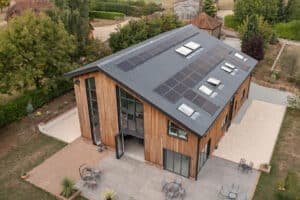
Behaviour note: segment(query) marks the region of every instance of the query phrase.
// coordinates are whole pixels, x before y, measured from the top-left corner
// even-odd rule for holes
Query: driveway
[[[263,87],[253,83],[251,83],[250,90],[249,99],[245,102],[229,129],[221,140],[218,146],[218,149],[214,151],[213,155],[234,162],[238,163],[241,158],[245,158],[248,162],[251,161],[254,163],[254,167],[258,169],[260,164],[266,163],[270,162],[280,129],[282,121],[284,117],[286,109],[286,99],[289,93]]]
[[[77,108],[75,108],[70,110],[50,121],[46,123],[39,124],[38,128],[42,133],[55,138],[64,142],[69,143],[73,142],[75,139],[79,138],[81,134],[79,121]]]

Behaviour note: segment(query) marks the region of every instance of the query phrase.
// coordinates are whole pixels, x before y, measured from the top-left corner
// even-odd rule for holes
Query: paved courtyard
[[[46,123],[42,124],[39,125],[39,129],[42,133],[55,138],[64,142],[69,143],[73,142],[75,139],[79,138],[81,134],[79,122],[78,113],[77,108],[75,108],[70,110],[50,121]]]
[[[98,165],[103,158],[105,157],[106,153],[99,153],[94,145],[89,141],[82,138],[79,138],[72,143],[71,143],[36,167],[29,172],[29,178],[26,180],[56,196],[58,196],[61,191],[61,182],[66,176],[76,181],[80,179],[78,170],[81,164],[86,164],[92,166]]]
[[[96,189],[91,189],[84,187],[81,181],[77,183],[77,187],[82,191],[82,195],[92,200],[103,200],[102,194],[107,190],[112,189],[117,193],[119,200],[129,200],[130,198],[148,200],[165,200],[164,194],[161,190],[161,182],[164,178],[168,181],[174,180],[177,175],[144,162],[138,161],[125,156],[124,156],[119,160],[116,159],[114,153],[110,153],[105,159],[98,164],[103,173]],[[239,194],[242,199],[246,197],[250,198],[254,191],[260,174],[255,170],[248,173],[244,173],[238,170],[237,164],[226,160],[214,157],[211,157],[202,169],[197,181],[189,179],[183,178],[183,186],[186,190],[186,195],[185,200],[215,200],[219,199],[218,193],[221,187],[231,187],[232,184],[239,185]]]

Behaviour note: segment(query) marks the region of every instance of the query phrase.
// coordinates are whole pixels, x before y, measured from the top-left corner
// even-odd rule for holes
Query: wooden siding
[[[145,129],[144,135],[145,141],[144,139],[145,151],[145,160],[157,164],[161,166],[163,165],[163,148],[189,156],[191,158],[190,169],[190,176],[195,178],[195,173],[197,157],[197,147],[198,137],[194,134],[188,132],[188,140],[184,140],[173,137],[168,135],[168,122],[169,120],[166,115],[165,115],[152,106],[145,102],[144,103],[144,131]]]
[[[82,136],[86,138],[91,139],[91,134],[88,108],[86,92],[85,81],[86,78],[95,77],[98,106],[101,136],[101,141],[105,144],[114,147],[115,145],[115,135],[119,132],[118,123],[117,103],[116,92],[116,83],[111,79],[102,73],[98,72],[90,73],[73,79],[80,79],[80,86],[74,85],[75,89],[76,99],[78,111],[81,130]]]

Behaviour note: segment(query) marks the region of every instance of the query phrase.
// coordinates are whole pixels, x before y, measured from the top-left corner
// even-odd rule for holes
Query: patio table
[[[230,192],[229,191],[228,198],[233,200],[237,199],[238,195],[236,194],[238,193]]]

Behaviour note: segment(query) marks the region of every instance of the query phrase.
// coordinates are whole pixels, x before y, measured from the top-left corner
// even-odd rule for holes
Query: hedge
[[[124,13],[125,15],[132,16],[139,16],[152,14],[153,12],[161,10],[160,6],[155,4],[156,3],[150,3],[146,4],[144,1],[109,1],[101,0],[99,1],[95,1],[91,3],[91,5],[90,10],[99,11],[115,12]]]
[[[125,17],[125,14],[117,12],[113,12],[99,11],[90,11],[89,14],[90,18],[94,18],[107,19],[115,19],[116,17],[123,18]]]
[[[276,25],[275,26],[275,30],[277,34],[280,38],[283,38],[292,40],[296,40],[300,41],[300,20],[296,20],[286,23],[280,23]]]
[[[238,27],[240,24],[238,20],[234,15],[229,15],[225,16],[224,20],[224,24],[225,26],[233,29],[236,30],[238,29]]]
[[[39,108],[53,99],[69,91],[73,88],[73,83],[69,80],[61,80],[57,83],[57,87],[53,88],[45,89],[37,89],[25,92],[23,95],[7,103],[0,105],[0,127],[2,127],[22,118],[23,117],[27,115],[27,114],[26,108],[30,100],[32,104],[34,109],[35,109]]]

